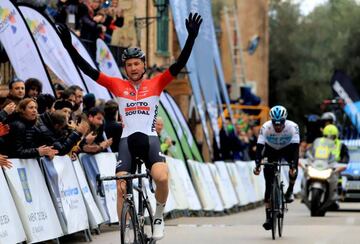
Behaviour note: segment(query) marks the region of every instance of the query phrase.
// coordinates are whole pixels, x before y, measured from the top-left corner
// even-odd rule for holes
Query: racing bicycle
[[[146,173],[141,173],[141,164],[145,162],[138,157],[134,160],[137,162],[137,172],[134,174],[127,174],[123,176],[115,176],[101,177],[97,174],[97,189],[101,196],[105,196],[102,185],[102,181],[121,180],[125,181],[127,191],[123,195],[124,200],[122,209],[120,222],[121,244],[154,244],[157,242],[152,239],[153,229],[153,212],[149,200],[146,189],[144,186],[143,178],[147,178],[149,181],[149,187],[151,192],[154,193],[154,190],[151,176],[149,170],[146,170]],[[136,202],[134,188],[137,193],[138,200],[136,206]],[[136,184],[132,183],[134,179],[138,179]]]

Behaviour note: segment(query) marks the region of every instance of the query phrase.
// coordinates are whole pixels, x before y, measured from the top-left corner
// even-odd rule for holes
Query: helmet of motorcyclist
[[[326,126],[328,124],[335,124],[336,122],[336,117],[334,113],[332,112],[326,112],[322,114],[321,119],[325,125]]]
[[[330,124],[326,126],[323,130],[323,136],[331,139],[334,140],[337,138],[338,138],[339,132],[336,126],[332,124]]]
[[[277,133],[281,132],[284,128],[285,127],[285,123],[287,116],[287,112],[286,108],[280,105],[276,105],[270,109],[269,115],[270,117],[274,128]]]

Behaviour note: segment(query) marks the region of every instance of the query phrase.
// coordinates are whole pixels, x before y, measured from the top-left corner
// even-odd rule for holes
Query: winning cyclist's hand
[[[253,170],[254,175],[259,175],[261,171],[261,166],[256,166]]]
[[[196,38],[198,34],[200,26],[203,20],[201,16],[197,13],[194,14],[194,16],[191,12],[185,22],[186,26],[189,36]]]
[[[72,47],[71,36],[70,32],[67,26],[63,24],[59,23],[55,25],[58,31],[60,39],[61,39],[64,46],[67,50],[70,47]]]

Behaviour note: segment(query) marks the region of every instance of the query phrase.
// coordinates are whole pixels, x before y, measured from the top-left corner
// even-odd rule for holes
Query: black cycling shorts
[[[165,162],[165,158],[161,152],[159,138],[156,136],[149,136],[140,132],[137,132],[127,137],[120,139],[118,155],[118,163],[116,167],[116,173],[123,171],[131,173],[135,173],[137,168],[137,162],[139,162],[134,159],[137,157],[141,158],[145,163],[147,169],[151,170],[153,164],[159,162]]]

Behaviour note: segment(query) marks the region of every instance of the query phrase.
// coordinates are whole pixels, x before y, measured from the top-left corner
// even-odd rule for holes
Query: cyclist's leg
[[[286,201],[289,203],[293,201],[292,194],[293,193],[293,189],[297,176],[297,172],[299,155],[299,151],[298,144],[291,144],[286,147],[282,149],[283,156],[285,160],[289,163],[294,170],[292,171],[289,170],[289,185],[287,190],[285,194]]]
[[[151,170],[151,175],[156,185],[155,197],[157,202],[154,217],[154,229],[153,238],[157,240],[163,238],[164,234],[164,227],[163,214],[169,190],[168,181],[168,169],[164,156],[162,156],[160,149],[160,144],[158,138],[150,136],[149,139],[150,148],[149,153],[149,161],[146,166]]]
[[[129,172],[133,173],[135,172],[134,167],[131,162],[132,162],[130,153],[128,149],[128,147],[127,138],[121,138],[119,143],[118,162],[116,166],[116,176],[121,176],[126,174]],[[121,217],[123,202],[123,196],[126,192],[126,181],[122,180],[118,180],[117,183],[117,211],[119,220],[120,222]]]

